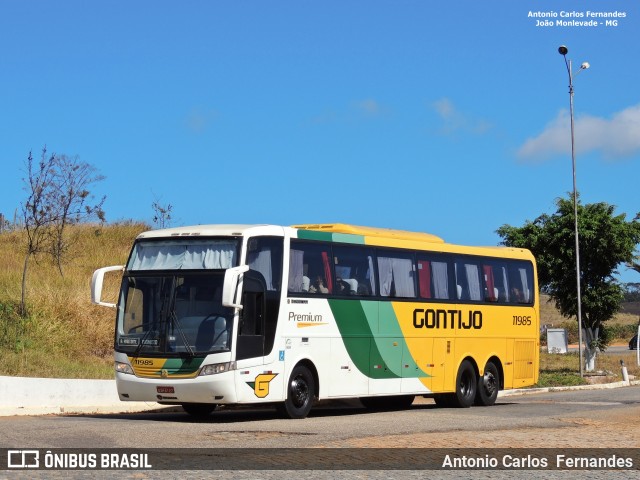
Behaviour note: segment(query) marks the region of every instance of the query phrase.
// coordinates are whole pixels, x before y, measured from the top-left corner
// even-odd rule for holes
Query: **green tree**
[[[633,258],[627,263],[627,267],[639,273],[640,273],[640,254],[637,254],[633,256]],[[635,218],[634,220],[640,220],[640,213],[638,213]]]
[[[613,277],[619,264],[631,262],[636,246],[640,241],[640,224],[638,215],[631,221],[625,220],[625,214],[614,215],[615,207],[604,202],[584,205],[578,203],[578,217],[582,319],[586,345],[585,370],[590,371],[595,368],[595,356],[597,349],[605,349],[608,343],[607,332],[603,324],[613,317],[620,307],[624,292],[623,288]],[[574,216],[573,195],[568,198],[561,198],[556,201],[557,210],[553,215],[544,214],[532,221],[526,221],[523,227],[504,225],[496,230],[504,245],[530,249],[537,259],[539,283],[543,291],[548,294],[562,315],[568,318],[577,317],[577,302]]]

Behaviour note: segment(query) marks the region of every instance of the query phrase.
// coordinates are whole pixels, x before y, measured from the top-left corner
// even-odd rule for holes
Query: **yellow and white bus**
[[[435,235],[341,224],[322,224],[287,227],[268,225],[217,225],[174,228],[143,233],[136,239],[126,266],[104,267],[93,273],[91,298],[95,304],[117,307],[115,342],[115,366],[118,394],[122,401],[149,401],[181,406],[192,415],[206,415],[223,404],[276,404],[288,418],[305,418],[316,400],[357,397],[368,408],[408,408],[416,396],[433,397],[439,406],[493,405],[499,390],[536,384],[539,364],[539,303],[535,261],[529,250],[501,247],[471,247],[448,244]],[[101,300],[105,272],[123,270],[122,284],[116,305]]]

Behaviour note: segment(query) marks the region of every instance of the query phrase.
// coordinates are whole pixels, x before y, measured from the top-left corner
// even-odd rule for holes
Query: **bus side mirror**
[[[103,302],[101,300],[104,278],[105,273],[112,271],[118,271],[116,270],[124,271],[124,266],[112,266],[108,267],[104,267],[97,270],[93,273],[91,284],[91,300],[93,304],[109,307],[115,308],[116,304],[113,303]]]
[[[222,296],[222,303],[224,307],[229,307],[241,309],[242,307],[238,300],[238,286],[241,275],[249,270],[249,265],[244,265],[242,266],[234,267],[226,270],[225,272]]]

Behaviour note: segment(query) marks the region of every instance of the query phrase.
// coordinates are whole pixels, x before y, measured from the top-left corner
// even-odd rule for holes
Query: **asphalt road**
[[[201,448],[208,452],[219,452],[219,448],[252,450],[273,448],[277,449],[314,448],[316,452],[334,453],[336,448],[359,452],[364,448],[383,449],[398,448],[397,452],[413,449],[449,448],[464,452],[470,447],[491,453],[505,447],[536,453],[537,449],[598,448],[614,448],[637,452],[640,441],[640,386],[611,389],[570,391],[503,397],[491,408],[439,409],[429,399],[418,399],[408,411],[371,413],[354,401],[317,406],[305,420],[287,420],[279,418],[273,409],[238,408],[221,410],[200,422],[183,413],[169,412],[110,415],[16,417],[0,418],[0,447],[15,449],[98,449],[127,448],[137,450],[152,448],[176,449]],[[468,472],[438,470],[434,478],[569,478],[579,473],[581,478],[629,478],[630,471],[590,471],[570,472],[533,470],[515,472],[487,470]],[[134,472],[93,472],[87,477],[87,472],[53,471],[28,473],[0,471],[0,478],[68,478],[185,478],[186,470]],[[304,470],[304,478],[425,478],[424,470],[364,470],[332,472],[325,470]],[[288,470],[234,470],[188,472],[189,478],[300,478],[300,472]]]

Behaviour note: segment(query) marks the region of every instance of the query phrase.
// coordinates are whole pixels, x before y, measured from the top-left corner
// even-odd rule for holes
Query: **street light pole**
[[[572,65],[571,60],[567,60],[566,55],[568,51],[567,47],[563,45],[558,48],[558,52],[563,56],[567,68],[569,79],[570,109],[571,143],[572,168],[573,180],[574,227],[575,238],[576,276],[577,304],[577,312],[579,332],[579,350],[580,376],[584,377],[583,356],[583,351],[582,346],[583,342],[582,325],[581,290],[580,260],[579,247],[578,213],[577,198],[576,168],[575,153],[574,128],[574,108],[573,99],[574,95]],[[580,66],[580,71],[589,68],[589,64],[585,62]]]

